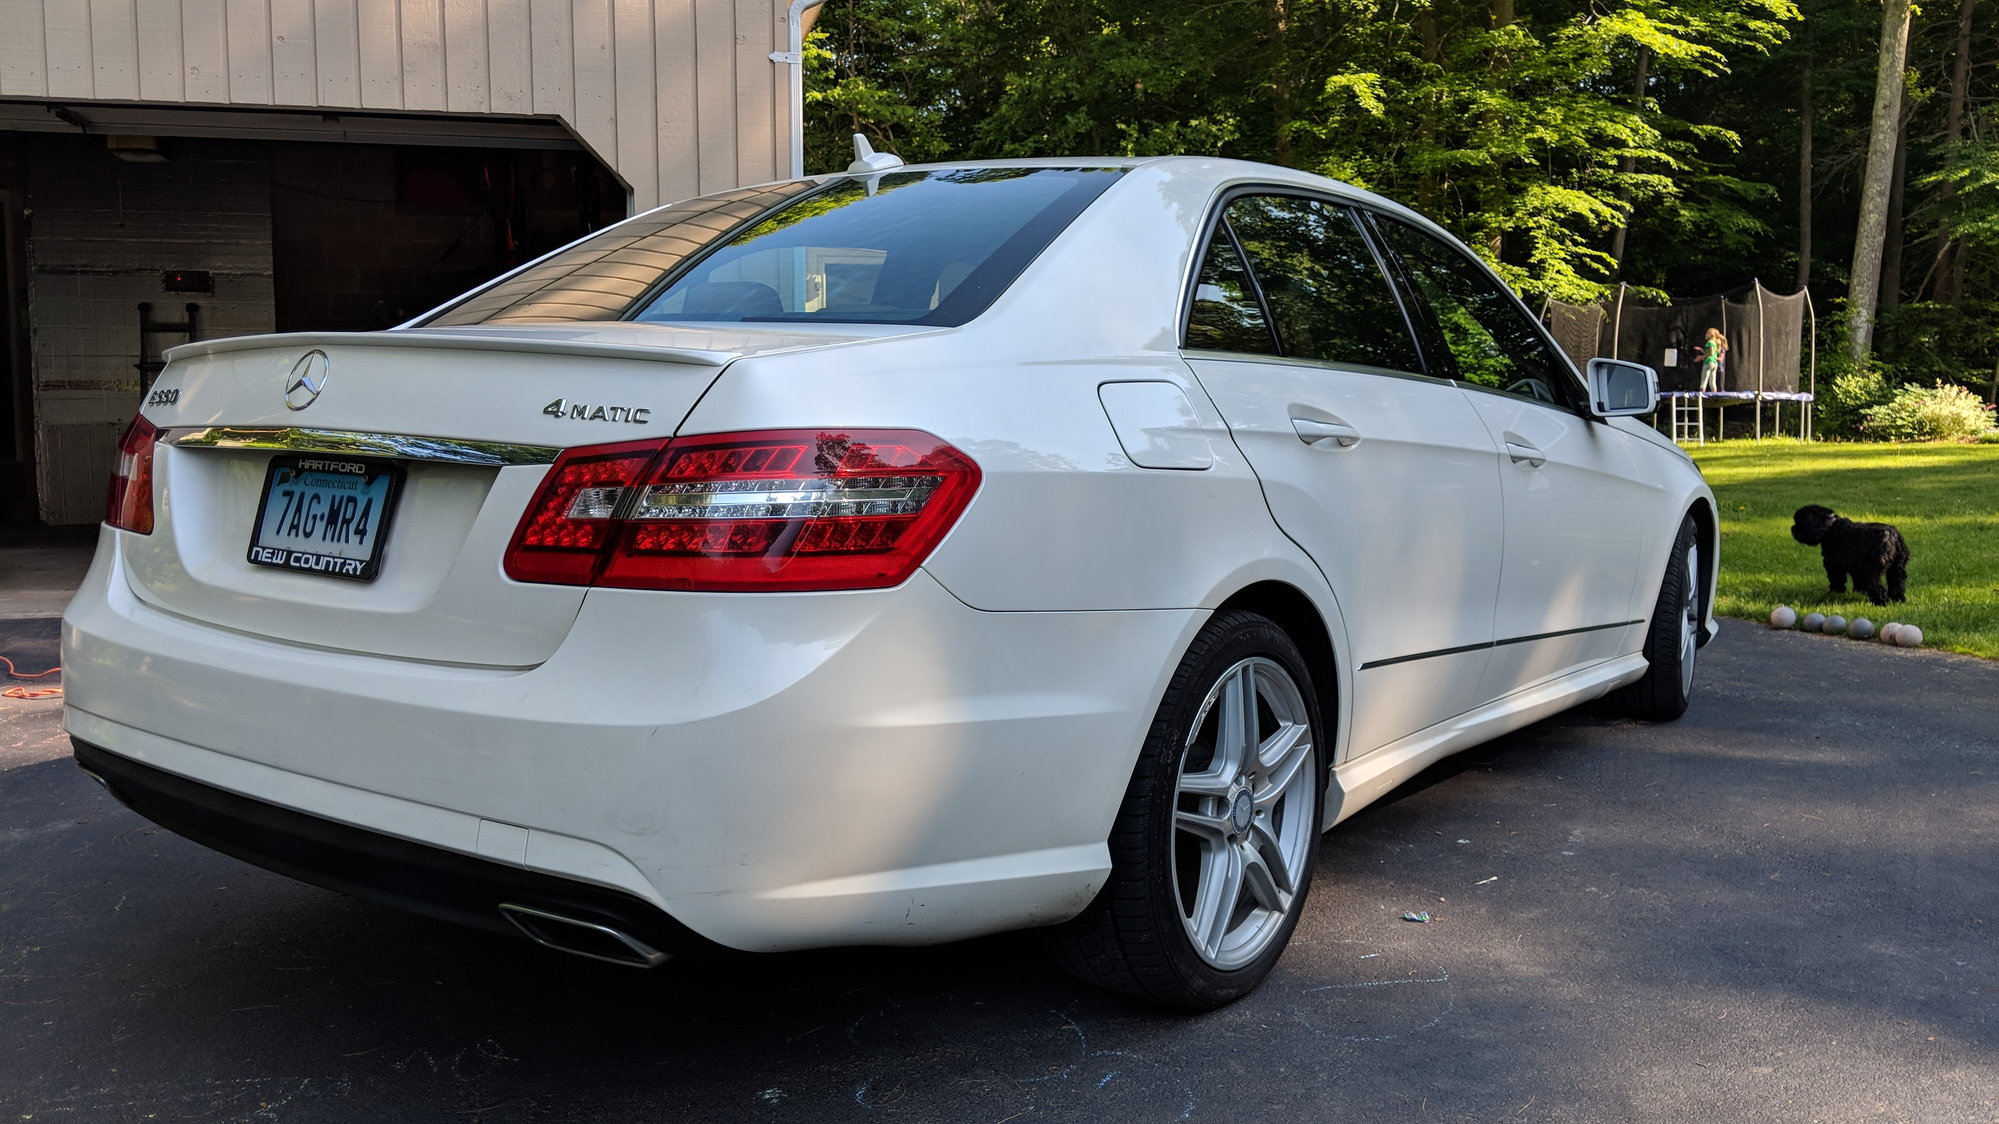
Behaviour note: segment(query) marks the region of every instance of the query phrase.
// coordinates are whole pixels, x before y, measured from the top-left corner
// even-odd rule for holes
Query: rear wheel
[[[1632,717],[1661,721],[1676,719],[1688,709],[1701,630],[1700,563],[1697,531],[1692,516],[1686,517],[1679,528],[1647,632],[1644,653],[1650,666],[1643,678],[1609,696],[1614,710]]]
[[[1288,636],[1271,621],[1254,613],[1232,611],[1219,614],[1200,633],[1166,690],[1112,832],[1112,876],[1093,904],[1054,936],[1057,957],[1080,978],[1114,990],[1185,1008],[1214,1008],[1250,992],[1270,972],[1298,922],[1316,858],[1326,765],[1319,714],[1303,658]]]

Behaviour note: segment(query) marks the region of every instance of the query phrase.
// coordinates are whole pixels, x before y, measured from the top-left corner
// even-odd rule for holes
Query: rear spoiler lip
[[[465,351],[473,350],[633,359],[717,368],[741,356],[744,352],[581,341],[522,336],[415,330],[392,330],[377,332],[278,333],[229,337],[183,344],[168,349],[163,357],[170,362],[234,352],[338,346],[345,347],[428,348]],[[800,348],[825,344],[801,344]]]
[[[272,333],[227,337],[184,344],[168,349],[163,356],[169,362],[232,352],[323,347],[423,348],[616,358],[719,368],[739,358],[841,347],[957,330],[930,326],[830,324],[818,325],[714,325],[740,337],[746,332],[755,337],[749,346],[702,348],[632,340],[628,342],[586,338],[596,332],[642,337],[651,333],[683,333],[703,325],[652,325],[628,322],[546,325],[518,329],[444,328],[389,329],[384,331]]]

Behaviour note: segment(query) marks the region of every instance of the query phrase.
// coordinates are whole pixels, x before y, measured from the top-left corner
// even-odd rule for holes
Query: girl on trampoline
[[[1720,330],[1711,327],[1706,331],[1701,364],[1701,391],[1718,391],[1722,363],[1728,349],[1728,341]]]

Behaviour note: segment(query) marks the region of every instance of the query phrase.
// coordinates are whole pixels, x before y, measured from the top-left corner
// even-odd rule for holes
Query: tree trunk
[[[1972,28],[1975,0],[1960,0],[1955,51],[1951,66],[1944,135],[1946,161],[1954,163],[1961,153],[1968,93]],[[1948,303],[1957,301],[1961,294],[1964,271],[1964,248],[1949,237],[1940,235],[1935,258],[1929,270],[1936,280],[1931,299]],[[1947,215],[1957,187],[1953,182],[1944,182],[1937,193],[1940,210]]]
[[[1813,136],[1815,124],[1813,78],[1813,71],[1808,58],[1801,81],[1799,158],[1798,165],[1798,261],[1796,285],[1801,290],[1809,286],[1812,263],[1813,205]]]
[[[1516,19],[1516,0],[1489,0],[1489,9],[1492,29],[1499,30],[1510,26]],[[1492,261],[1499,262],[1504,251],[1504,233],[1494,229],[1486,235],[1485,241]],[[1493,51],[1488,71],[1495,74],[1510,68],[1510,56],[1502,49]]]
[[[1287,0],[1270,0],[1268,15],[1272,37],[1275,71],[1273,75],[1273,104],[1274,152],[1276,162],[1283,165],[1292,164],[1293,144],[1291,125],[1293,121],[1293,91],[1288,58],[1289,12]]]
[[[1630,220],[1631,191],[1628,185],[1620,185],[1618,192],[1619,205],[1625,217],[1614,230],[1609,253],[1614,260],[1613,277],[1621,275]],[[1653,53],[1649,47],[1640,47],[1636,53],[1632,105],[1634,113],[1642,114]],[[1627,155],[1620,160],[1620,173],[1628,178],[1635,170],[1635,157]]]
[[[1438,63],[1442,52],[1442,39],[1433,10],[1425,8],[1417,16],[1417,29],[1424,62],[1432,64]],[[1434,91],[1423,94],[1423,107],[1418,121],[1417,132],[1419,142],[1426,153],[1434,149],[1437,141],[1438,94]],[[1435,171],[1425,171],[1419,180],[1418,189],[1419,208],[1426,213],[1435,212],[1442,183]]]
[[[1865,360],[1871,348],[1898,128],[1900,120],[1911,11],[1911,0],[1885,0],[1877,64],[1877,83],[1870,129],[1870,140],[1850,276],[1851,282],[1847,305],[1848,355],[1857,365]]]
[[[1905,236],[1905,203],[1907,168],[1907,121],[1903,120],[1898,132],[1885,228],[1878,304],[1881,309],[1897,308],[1900,304],[1903,253]]]

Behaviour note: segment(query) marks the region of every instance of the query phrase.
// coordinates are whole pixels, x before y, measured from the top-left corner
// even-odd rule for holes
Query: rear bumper
[[[501,904],[515,904],[586,920],[628,933],[660,952],[681,957],[717,949],[653,905],[625,893],[391,837],[251,799],[141,764],[80,740],[71,739],[77,763],[127,807],[163,827],[213,849],[298,880],[442,920],[497,932],[518,933],[502,915]]]
[[[91,570],[64,618],[65,725],[75,740],[166,776],[392,841],[618,893],[723,946],[759,952],[849,944],[927,944],[1066,919],[1092,899],[1109,871],[1108,832],[1167,675],[1206,615],[1201,610],[1099,613],[989,613],[966,608],[922,571],[896,590],[830,594],[699,594],[592,590],[566,640],[545,664],[519,671],[426,664],[273,642],[183,619],[140,601],[121,575],[120,532],[106,531]],[[285,853],[254,841],[234,844],[254,862]],[[467,908],[491,923],[483,890]]]

